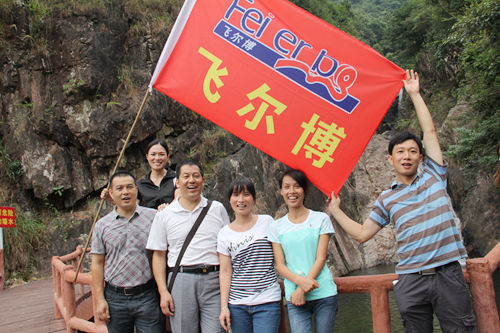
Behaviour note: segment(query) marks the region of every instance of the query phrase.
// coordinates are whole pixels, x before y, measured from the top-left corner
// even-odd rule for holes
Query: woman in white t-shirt
[[[301,171],[290,169],[284,173],[280,181],[281,193],[288,208],[288,214],[272,223],[269,229],[269,239],[272,243],[276,264],[276,269],[284,277],[285,293],[291,329],[293,333],[306,333],[311,332],[312,320],[314,318],[315,333],[332,333],[338,307],[337,290],[330,271],[326,264],[326,259],[329,240],[334,231],[331,221],[327,214],[311,210],[305,207],[304,203],[308,182],[306,177]]]
[[[254,184],[247,178],[238,178],[233,181],[228,192],[228,198],[236,219],[231,224],[224,227],[218,233],[217,249],[220,261],[220,286],[221,304],[220,323],[226,331],[231,327],[232,333],[252,332],[275,333],[279,330],[281,312],[280,307],[281,293],[274,267],[274,260],[272,246],[267,238],[269,225],[274,221],[269,215],[257,215],[253,213],[256,196]]]

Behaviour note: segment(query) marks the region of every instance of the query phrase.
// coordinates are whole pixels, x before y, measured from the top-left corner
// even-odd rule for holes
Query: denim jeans
[[[228,305],[230,312],[231,327],[232,333],[277,333],[279,329],[281,315],[280,304],[278,300],[277,302],[273,302],[256,305],[234,305],[230,304]]]
[[[161,319],[162,314],[159,304],[159,297],[156,291],[152,288],[138,294],[129,296],[105,288],[104,294],[108,305],[110,316],[110,321],[107,325],[108,333],[134,333],[134,325],[137,333],[163,333],[165,329],[164,323]]]
[[[302,306],[294,306],[291,302],[287,301],[288,315],[292,332],[293,333],[308,333],[312,332],[312,318],[314,321],[315,333],[332,333],[334,329],[334,324],[338,308],[338,302],[337,295],[319,299],[308,301]]]

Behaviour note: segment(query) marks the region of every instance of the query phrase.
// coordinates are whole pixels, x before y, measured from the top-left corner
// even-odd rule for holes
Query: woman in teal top
[[[327,214],[311,210],[303,206],[308,182],[306,176],[300,171],[290,169],[284,173],[280,181],[281,193],[288,208],[288,214],[270,224],[268,239],[272,242],[277,271],[285,278],[285,296],[287,300],[288,314],[291,328],[293,333],[303,333],[312,332],[312,318],[314,318],[315,333],[332,333],[338,306],[337,295],[337,289],[326,263],[327,250],[330,236],[334,231],[331,221]]]

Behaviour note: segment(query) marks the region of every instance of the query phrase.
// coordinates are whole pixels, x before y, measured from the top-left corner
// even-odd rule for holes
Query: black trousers
[[[461,267],[458,261],[435,269],[437,274],[423,275],[417,273],[409,274],[400,274],[394,289],[396,301],[400,312],[402,322],[406,333],[424,333],[433,332],[433,312],[439,321],[443,333],[449,333],[454,332],[461,333],[476,332],[476,324],[471,301],[470,291],[463,275]]]

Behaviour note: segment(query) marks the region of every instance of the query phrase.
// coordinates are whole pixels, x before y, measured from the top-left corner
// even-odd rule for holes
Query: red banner
[[[151,82],[154,88],[174,99],[261,150],[291,167],[304,171],[312,183],[328,196],[333,189],[337,194],[353,169],[367,144],[402,86],[405,74],[403,70],[366,45],[287,1],[281,0],[250,1],[246,0],[187,0],[184,5],[163,51]]]
[[[0,227],[15,227],[15,209],[11,207],[0,207]]]

